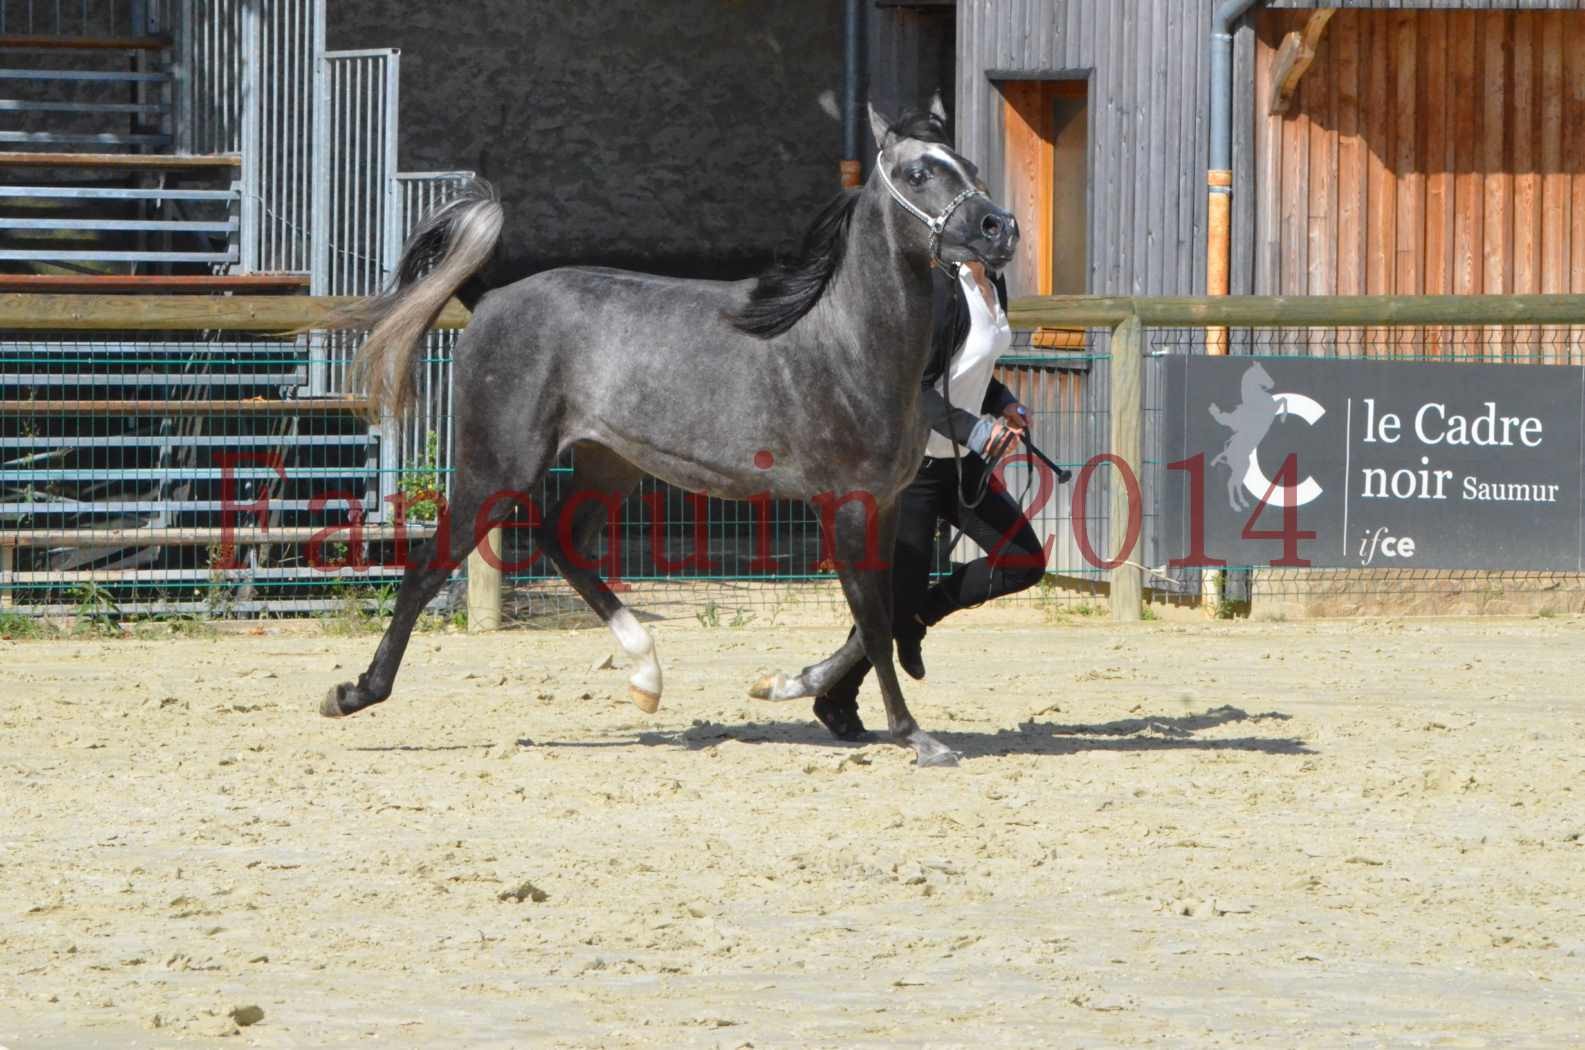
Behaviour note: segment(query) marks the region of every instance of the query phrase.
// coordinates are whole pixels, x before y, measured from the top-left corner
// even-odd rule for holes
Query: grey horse
[[[531,531],[542,552],[610,628],[636,668],[629,680],[634,701],[653,712],[663,689],[654,639],[591,567],[581,550],[602,529],[611,500],[623,497],[648,473],[681,488],[724,499],[787,498],[815,501],[857,629],[834,655],[797,673],[763,680],[751,691],[764,699],[819,695],[862,655],[874,663],[893,740],[915,750],[918,765],[954,765],[958,756],[920,728],[906,706],[893,665],[889,559],[894,541],[897,496],[920,464],[927,430],[916,405],[931,346],[931,267],[979,260],[996,272],[1010,261],[1018,239],[1016,219],[989,199],[973,165],[946,146],[939,110],[892,124],[870,110],[881,152],[867,185],[840,195],[813,221],[798,256],[751,280],[715,283],[580,266],[547,271],[483,294],[455,348],[455,471],[445,530],[413,553],[397,595],[391,621],[366,673],[331,690],[320,711],[331,718],[349,715],[388,698],[416,618],[455,567],[514,507],[501,495],[531,491],[562,452],[575,449],[573,481],[562,491],[602,494],[573,503],[571,527],[558,526],[564,507],[552,507]],[[445,303],[486,265],[499,241],[503,208],[480,183],[427,218],[410,238],[391,289],[352,308],[339,324],[371,330],[353,364],[374,413],[399,416],[413,403],[415,351]]]

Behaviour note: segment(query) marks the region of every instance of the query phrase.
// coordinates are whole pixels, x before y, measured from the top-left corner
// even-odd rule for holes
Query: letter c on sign
[[[1296,486],[1279,486],[1275,488],[1260,466],[1257,449],[1250,451],[1248,466],[1243,482],[1245,488],[1258,500],[1266,500],[1268,505],[1278,507],[1303,506],[1319,498],[1323,492],[1322,486],[1309,475]],[[1284,405],[1286,413],[1295,415],[1312,427],[1325,415],[1326,409],[1308,396],[1294,393],[1278,393],[1272,395],[1274,400]]]

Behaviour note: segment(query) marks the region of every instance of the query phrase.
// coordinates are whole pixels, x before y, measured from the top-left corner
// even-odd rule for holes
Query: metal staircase
[[[368,294],[380,286],[419,211],[445,199],[454,175],[398,175],[395,162],[397,55],[392,51],[325,52],[323,0],[22,0],[0,0],[0,271],[0,292],[37,290],[115,292],[305,290],[334,295]],[[350,568],[331,576],[307,562],[306,542],[355,517],[364,529],[352,555],[393,539],[384,500],[396,493],[404,465],[447,453],[447,339],[435,337],[425,371],[424,408],[407,427],[368,424],[343,384],[352,338],[129,331],[0,333],[0,610],[60,613],[78,604],[84,587],[112,598],[121,612],[215,612],[218,593],[226,612],[304,612],[336,606],[324,583],[392,579],[400,568]],[[443,477],[443,462],[419,465]]]
[[[56,32],[10,32],[18,15],[11,12],[0,30],[0,155],[0,265],[15,275],[219,274],[240,263],[241,160],[235,153],[173,156],[173,113],[176,88],[174,41],[148,5],[81,5],[67,15],[72,5],[30,3],[20,10],[28,29],[50,28]]]

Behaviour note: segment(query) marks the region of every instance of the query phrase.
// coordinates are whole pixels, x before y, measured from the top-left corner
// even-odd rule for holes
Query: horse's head
[[[1012,259],[1020,235],[1014,215],[991,201],[976,167],[948,146],[945,131],[945,115],[937,98],[928,114],[912,114],[890,123],[871,106],[870,116],[875,138],[882,148],[877,163],[877,180],[905,209],[928,228],[932,256],[950,265],[978,261],[994,272],[1002,270]]]
[[[1262,395],[1269,395],[1275,385],[1275,381],[1261,364],[1257,360],[1241,376],[1241,394],[1246,403],[1261,399]]]

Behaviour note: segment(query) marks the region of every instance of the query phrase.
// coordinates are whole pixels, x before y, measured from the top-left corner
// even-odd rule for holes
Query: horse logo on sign
[[[1259,447],[1276,421],[1285,420],[1290,413],[1313,426],[1325,415],[1325,408],[1306,395],[1291,393],[1272,393],[1276,382],[1258,360],[1243,373],[1240,384],[1241,402],[1229,412],[1212,403],[1209,412],[1217,423],[1232,432],[1220,453],[1211,461],[1212,465],[1223,465],[1228,469],[1227,495],[1230,508],[1235,512],[1247,511],[1251,505],[1249,496],[1276,507],[1307,505],[1320,496],[1323,489],[1311,476],[1294,486],[1275,486],[1265,474],[1259,462]]]

